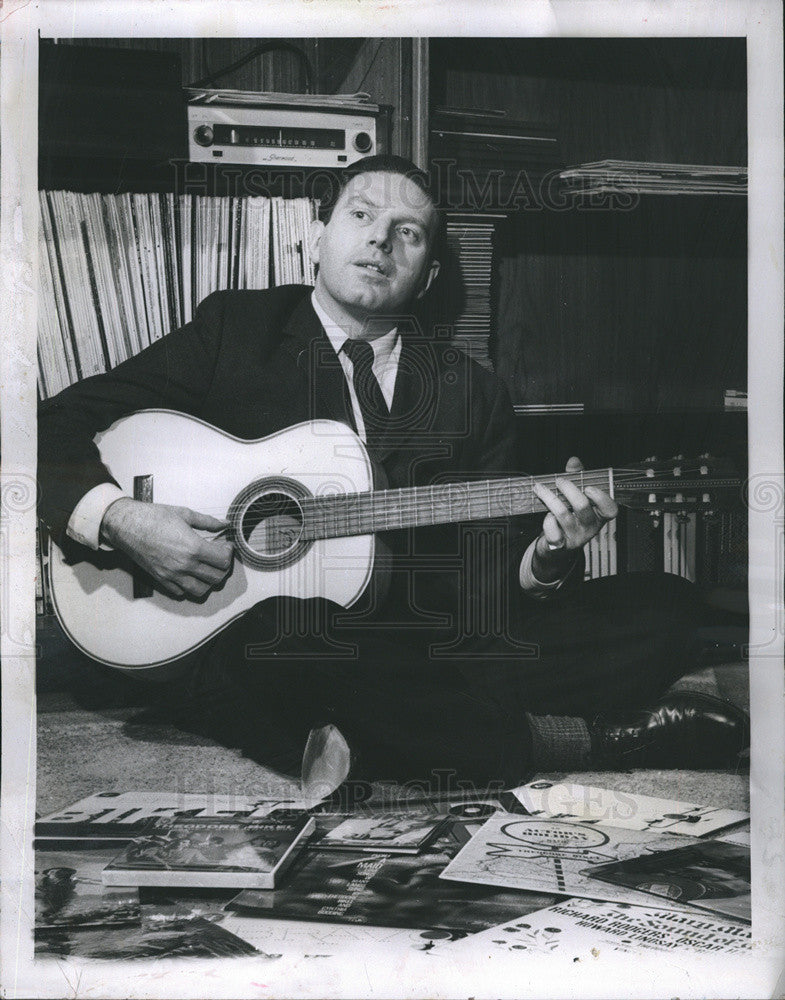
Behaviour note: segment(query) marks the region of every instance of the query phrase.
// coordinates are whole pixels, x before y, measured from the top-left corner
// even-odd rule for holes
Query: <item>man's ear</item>
[[[309,233],[309,249],[311,258],[314,263],[319,263],[320,249],[320,243],[322,235],[325,229],[325,224],[318,219],[311,222]]]
[[[423,297],[426,293],[437,276],[440,270],[440,262],[434,258],[430,264],[422,287],[417,295],[418,299]]]

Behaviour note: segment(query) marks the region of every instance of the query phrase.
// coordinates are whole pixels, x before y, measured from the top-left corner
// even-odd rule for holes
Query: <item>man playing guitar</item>
[[[369,777],[424,779],[445,770],[477,782],[518,783],[527,771],[605,766],[733,766],[749,738],[745,713],[722,701],[698,694],[665,695],[670,682],[693,669],[696,598],[691,585],[677,577],[622,577],[582,583],[582,549],[618,511],[615,499],[596,483],[580,487],[580,460],[571,457],[564,476],[532,485],[545,518],[516,517],[378,531],[390,566],[383,585],[373,578],[361,600],[346,609],[323,597],[282,595],[261,601],[197,651],[186,679],[169,682],[181,703],[182,724],[203,726],[262,758],[277,733],[298,743],[316,725],[337,724]],[[111,371],[76,384],[43,406],[39,422],[41,515],[57,540],[85,551],[111,550],[129,557],[167,601],[201,603],[225,587],[240,557],[227,512],[147,502],[125,494],[103,463],[92,438],[122,416],[148,408],[182,411],[243,440],[255,440],[307,421],[333,420],[353,426],[390,490],[424,489],[443,483],[484,479],[515,475],[520,469],[521,441],[507,393],[496,379],[439,338],[430,339],[418,329],[412,313],[439,274],[441,220],[425,174],[398,157],[370,157],[348,168],[329,218],[313,223],[310,249],[319,269],[314,290],[291,285],[262,292],[218,292],[202,302],[193,321]]]

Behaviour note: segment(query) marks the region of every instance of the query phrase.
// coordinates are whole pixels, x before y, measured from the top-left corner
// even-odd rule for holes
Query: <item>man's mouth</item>
[[[354,265],[373,274],[376,274],[380,276],[387,276],[387,273],[383,266],[374,261],[357,261]]]

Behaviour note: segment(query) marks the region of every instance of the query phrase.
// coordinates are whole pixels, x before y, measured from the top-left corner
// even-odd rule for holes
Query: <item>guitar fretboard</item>
[[[471,482],[449,483],[370,492],[306,498],[301,504],[304,520],[302,538],[307,540],[374,533],[380,531],[427,525],[462,522],[530,514],[546,509],[534,491],[534,483],[540,483],[558,492],[557,478],[571,481],[580,489],[593,485],[613,494],[613,469],[604,469],[535,477],[515,477]]]

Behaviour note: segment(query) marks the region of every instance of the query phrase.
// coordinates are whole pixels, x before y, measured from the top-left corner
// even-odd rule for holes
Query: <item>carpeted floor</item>
[[[288,797],[297,792],[296,775],[282,775],[204,737],[182,732],[166,722],[156,721],[144,708],[150,697],[119,676],[78,657],[52,626],[40,634],[38,701],[37,813],[42,816],[100,790],[161,790],[233,793],[269,798]],[[736,809],[749,808],[749,783],[747,774],[683,770],[585,773],[565,777],[582,784]],[[736,662],[711,667],[678,682],[675,687],[696,689],[726,697],[747,708],[749,703],[747,664]]]
[[[249,794],[266,798],[286,797],[296,794],[296,783],[242,756],[239,751],[223,747],[209,740],[162,725],[135,724],[136,709],[88,710],[45,696],[39,706],[38,729],[37,813],[44,815],[98,791],[134,790]]]
[[[100,790],[165,790],[249,795],[267,798],[287,797],[296,794],[297,785],[293,777],[279,774],[212,741],[161,725],[134,724],[137,709],[86,710],[59,697],[44,696],[39,703],[38,730],[37,814],[45,815]],[[548,778],[702,804],[745,810],[749,808],[749,776],[718,771],[655,771],[593,772],[542,775]]]

